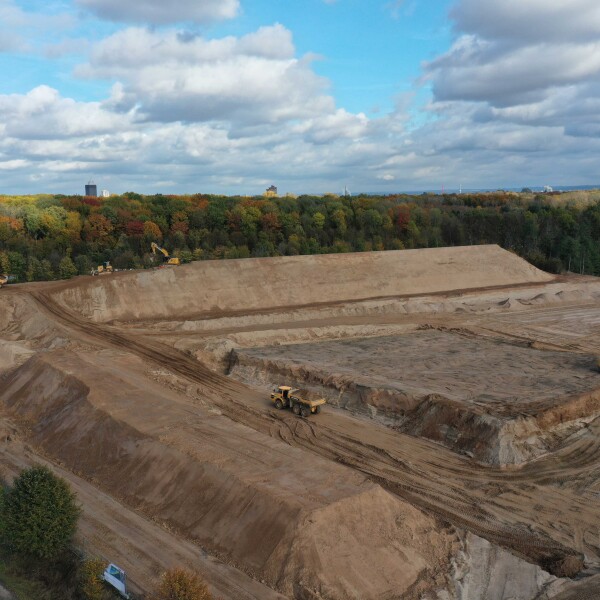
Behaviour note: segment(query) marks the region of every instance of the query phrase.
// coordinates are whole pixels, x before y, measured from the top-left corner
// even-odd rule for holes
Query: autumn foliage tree
[[[74,272],[73,265],[62,258],[69,256],[80,275],[88,273],[93,266],[109,261],[117,268],[138,268],[156,266],[158,261],[150,252],[151,243],[156,242],[182,261],[406,249],[485,244],[497,244],[516,253],[544,270],[559,272],[567,269],[579,273],[600,275],[600,191],[559,196],[501,192],[469,194],[417,195],[301,196],[296,198],[232,197],[199,194],[182,196],[142,195],[131,192],[109,198],[51,195],[11,197],[0,195],[0,271],[14,275],[17,282],[36,281],[68,277]]]
[[[152,600],[213,600],[213,597],[204,581],[197,573],[180,567],[176,567],[165,572],[162,577],[156,593],[152,596]]]
[[[105,589],[102,578],[102,575],[107,565],[105,561],[98,559],[89,559],[84,561],[80,567],[79,574],[79,592],[83,600],[103,600],[105,597]]]

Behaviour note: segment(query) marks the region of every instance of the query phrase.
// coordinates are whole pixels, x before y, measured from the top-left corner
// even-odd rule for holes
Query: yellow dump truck
[[[312,400],[304,398],[298,394],[300,390],[292,388],[288,386],[279,386],[270,394],[276,408],[280,410],[284,408],[291,408],[292,412],[303,417],[307,417],[311,414],[317,414],[321,412],[321,408],[327,401],[323,398]]]

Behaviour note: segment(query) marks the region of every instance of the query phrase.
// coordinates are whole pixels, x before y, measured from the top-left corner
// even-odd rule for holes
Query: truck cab
[[[126,573],[119,567],[113,564],[109,564],[102,576],[103,580],[116,590],[123,598],[129,599],[130,597],[127,591],[127,582]]]

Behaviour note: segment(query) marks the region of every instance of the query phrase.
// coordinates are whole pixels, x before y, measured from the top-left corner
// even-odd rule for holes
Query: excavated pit
[[[517,464],[544,454],[549,450],[543,435],[564,423],[600,414],[600,373],[594,372],[595,360],[593,356],[530,348],[513,342],[480,338],[463,331],[424,330],[392,336],[239,349],[232,351],[230,374],[247,383],[269,387],[278,382],[286,382],[325,396],[331,404],[376,418],[400,431],[437,441],[456,451],[466,453],[481,462],[498,465]]]

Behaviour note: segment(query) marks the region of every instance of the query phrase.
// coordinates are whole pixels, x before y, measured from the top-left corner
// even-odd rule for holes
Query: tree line
[[[503,192],[480,194],[358,196],[348,197],[235,197],[199,194],[185,196],[145,195],[129,192],[107,198],[55,195],[0,197],[0,273],[10,274],[19,282],[70,278],[78,274],[87,274],[96,266],[108,261],[117,269],[136,269],[157,266],[164,259],[150,252],[151,243],[156,242],[182,261],[390,250],[485,244],[497,244],[516,253],[540,268],[554,273],[564,271],[600,275],[600,201],[594,197],[586,202],[569,201],[569,196],[518,194]]]

